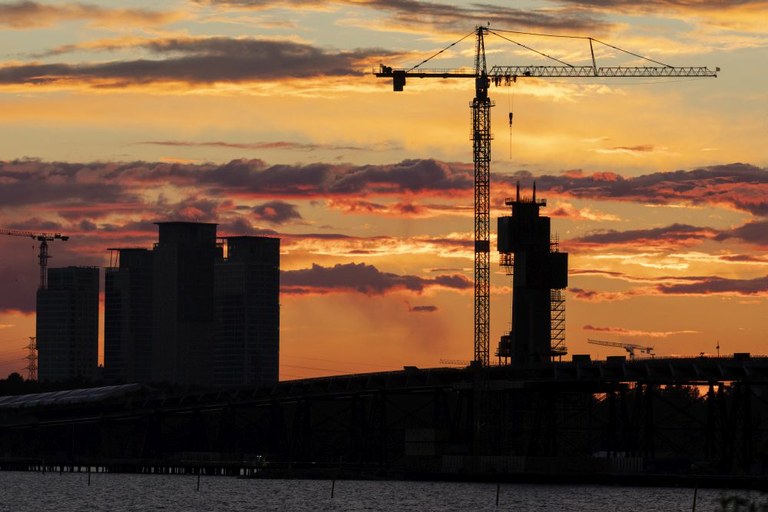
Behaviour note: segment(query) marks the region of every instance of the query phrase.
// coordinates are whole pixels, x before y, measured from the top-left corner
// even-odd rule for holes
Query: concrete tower
[[[518,184],[516,197],[505,202],[512,208],[512,215],[498,218],[498,247],[503,265],[513,270],[512,327],[508,335],[502,336],[497,354],[499,358],[515,365],[536,365],[548,362],[552,357],[566,353],[563,337],[564,327],[564,304],[560,290],[567,288],[568,266],[568,254],[558,251],[557,243],[552,242],[550,231],[550,219],[540,215],[539,209],[546,206],[546,200],[536,200],[535,183],[532,198],[521,197]]]

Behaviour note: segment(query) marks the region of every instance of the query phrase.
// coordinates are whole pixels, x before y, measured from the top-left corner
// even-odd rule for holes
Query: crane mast
[[[484,44],[484,29],[480,26],[477,31],[475,66],[475,97],[471,103],[474,174],[474,347],[474,361],[479,361],[484,367],[489,363],[490,315],[490,173],[491,151],[490,111],[493,104],[488,96],[489,80],[487,75]]]
[[[476,37],[474,69],[423,69],[418,67],[440,53],[409,69],[395,69],[389,66],[381,65],[375,77],[392,79],[393,91],[403,91],[408,78],[463,78],[475,80],[475,97],[471,104],[474,178],[474,361],[483,366],[489,366],[490,307],[490,181],[491,144],[490,113],[493,103],[488,96],[488,90],[491,83],[495,85],[510,85],[520,78],[627,78],[650,77],[716,77],[719,68],[713,71],[706,67],[675,67],[653,61],[657,66],[625,67],[621,66],[597,67],[591,43],[596,40],[589,38],[590,48],[592,55],[592,66],[574,66],[567,64],[556,66],[531,65],[525,66],[494,66],[487,71],[485,48],[485,33],[501,35],[485,26],[477,26],[474,32]],[[645,58],[627,51],[635,57]]]

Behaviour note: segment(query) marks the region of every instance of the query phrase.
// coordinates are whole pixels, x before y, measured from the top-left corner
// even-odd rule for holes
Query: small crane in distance
[[[58,233],[37,233],[29,231],[6,229],[0,229],[0,235],[18,236],[31,238],[40,242],[38,257],[40,269],[40,274],[39,289],[47,289],[47,263],[50,256],[48,250],[48,242],[58,240],[67,241],[69,236]]]
[[[719,69],[713,71],[706,67],[677,67],[662,63],[589,37],[555,36],[575,39],[588,40],[592,59],[592,66],[575,66],[524,45],[502,34],[548,35],[506,30],[492,29],[486,26],[477,26],[472,32],[414,66],[407,69],[382,65],[373,73],[376,77],[392,79],[393,91],[403,91],[407,78],[470,79],[475,82],[475,97],[470,106],[472,110],[472,127],[471,138],[473,146],[474,184],[474,361],[481,366],[489,366],[490,302],[490,174],[491,152],[490,109],[494,105],[488,94],[489,84],[510,86],[520,78],[632,78],[716,77]],[[556,66],[530,65],[494,66],[488,71],[485,50],[485,34],[491,34],[558,63]],[[474,69],[425,69],[421,66],[472,35],[476,37]],[[593,46],[595,42],[655,64],[655,66],[597,66]]]
[[[635,359],[635,351],[647,354],[653,357],[654,355],[653,351],[654,347],[650,346],[644,346],[637,344],[616,342],[592,339],[588,339],[588,343],[598,345],[612,347],[622,348],[627,351],[631,360]]]

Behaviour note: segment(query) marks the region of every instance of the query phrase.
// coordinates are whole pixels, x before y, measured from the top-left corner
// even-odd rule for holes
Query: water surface
[[[692,511],[693,489],[578,485],[501,484],[498,508],[496,504],[497,485],[492,483],[369,481],[287,480],[238,479],[233,477],[203,476],[197,491],[197,476],[92,473],[89,487],[87,473],[56,473],[0,472],[0,511],[116,512],[129,511],[262,511],[266,510],[371,512],[404,510],[433,511],[545,511],[598,512],[602,511],[687,512]],[[747,496],[747,491],[729,491],[698,489],[696,511],[718,511],[720,497],[737,493]]]

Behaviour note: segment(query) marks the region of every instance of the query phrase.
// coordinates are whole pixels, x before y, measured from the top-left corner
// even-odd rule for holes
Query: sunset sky
[[[441,359],[469,360],[473,352],[472,155],[470,135],[472,80],[409,80],[403,93],[370,73],[380,64],[409,68],[468,35],[426,65],[437,69],[473,66],[475,26],[526,33],[594,37],[597,65],[655,66],[611,46],[670,65],[721,67],[719,78],[593,79],[524,79],[509,87],[491,87],[493,101],[491,353],[510,326],[511,280],[499,266],[495,245],[495,218],[508,213],[503,199],[513,195],[516,181],[527,192],[535,181],[563,250],[570,252],[566,340],[570,354],[621,355],[623,351],[587,344],[590,338],[654,346],[658,355],[692,355],[740,352],[768,353],[768,30],[768,1],[585,0],[449,2],[409,0],[190,0],[99,2],[0,2],[0,228],[66,233],[71,240],[51,242],[51,266],[108,266],[108,247],[150,247],[157,237],[156,221],[183,220],[219,223],[219,235],[264,234],[282,239],[281,379],[439,365]],[[37,249],[33,240],[0,235],[0,378],[26,366],[24,346],[34,333],[34,301],[38,278]],[[576,65],[592,64],[587,40],[505,32],[506,40],[489,34],[486,43],[488,65],[559,65],[539,53]]]

